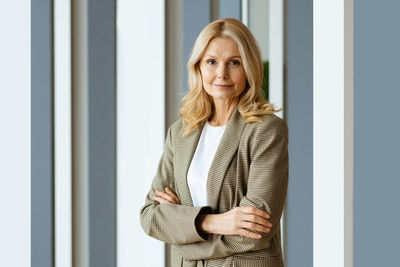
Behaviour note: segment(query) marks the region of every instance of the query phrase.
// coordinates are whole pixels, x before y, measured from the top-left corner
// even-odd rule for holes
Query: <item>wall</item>
[[[398,257],[400,234],[399,228],[400,222],[399,206],[400,200],[400,176],[398,167],[400,159],[399,155],[400,147],[399,137],[400,133],[399,107],[400,92],[399,79],[400,69],[399,65],[400,59],[400,37],[399,32],[400,18],[398,14],[400,7],[400,1],[390,1],[354,0],[354,7],[354,100],[354,214],[354,267],[395,266],[399,261]]]
[[[30,179],[31,169],[31,89],[31,11],[30,1],[24,1],[0,1],[0,30],[1,34],[0,51],[0,139],[0,209],[1,213],[0,228],[0,266],[30,266],[31,256],[31,183]]]
[[[286,207],[287,224],[286,229],[286,263],[288,267],[307,266],[313,266],[313,0],[300,1],[294,0],[287,0],[286,5],[286,61],[286,92],[285,115],[289,130],[289,183]]]

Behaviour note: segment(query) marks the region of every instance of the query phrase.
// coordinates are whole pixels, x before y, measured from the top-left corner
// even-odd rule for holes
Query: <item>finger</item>
[[[170,195],[175,199],[177,203],[179,203],[179,199],[173,191],[168,187],[166,187],[166,192]]]
[[[165,189],[167,193],[169,193],[171,195],[176,196],[174,192],[168,187],[165,188]]]
[[[268,233],[270,232],[270,228],[268,227],[263,226],[255,223],[249,222],[243,222],[242,221],[241,226],[250,230],[261,232]]]
[[[155,190],[156,193],[163,198],[169,201],[169,203],[174,204],[179,204],[179,199],[176,199],[172,196],[167,193],[163,192],[164,191]]]
[[[239,229],[239,235],[255,239],[261,239],[262,237],[262,235],[257,233],[255,233],[243,228]]]
[[[175,201],[172,196],[167,193],[166,193],[162,191],[156,190],[156,192],[155,190],[156,194],[164,198],[165,199],[166,199],[170,201],[175,202]]]
[[[244,221],[255,223],[265,227],[272,227],[272,223],[265,218],[258,215],[252,214],[244,214],[242,218],[243,218]]]
[[[176,203],[170,202],[169,200],[162,198],[164,197],[157,196],[153,196],[153,199],[161,203],[174,204]]]
[[[266,212],[262,210],[255,207],[247,206],[249,207],[243,207],[242,206],[241,211],[245,213],[255,214],[257,215],[265,218],[268,219],[270,218],[270,215]]]

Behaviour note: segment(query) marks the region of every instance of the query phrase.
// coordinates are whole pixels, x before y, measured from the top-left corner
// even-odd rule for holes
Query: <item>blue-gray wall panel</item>
[[[219,17],[222,18],[230,17],[235,18],[240,20],[241,18],[241,1],[239,0],[219,0]]]
[[[400,69],[400,36],[399,32],[400,20],[399,12],[400,8],[400,1],[390,1],[354,0],[354,7],[354,128],[354,267],[399,266],[400,215],[399,211],[400,195],[399,153],[400,149],[400,126],[399,111],[400,87],[399,83]]]
[[[53,267],[54,257],[53,249],[54,241],[53,208],[53,179],[54,175],[53,160],[53,49],[53,41],[52,0],[32,0],[31,5],[31,267]]]
[[[198,35],[204,27],[210,23],[211,17],[211,5],[210,0],[205,0],[201,1],[195,0],[184,0],[183,3],[183,59],[184,73],[183,90],[185,93],[188,89],[187,80],[187,72],[186,68],[187,62],[190,56],[194,43]]]
[[[90,267],[103,267],[116,266],[116,105],[115,72],[115,0],[89,0],[89,22],[88,26],[89,36],[88,40],[89,56],[89,178],[89,193],[90,263]]]
[[[285,8],[285,35],[287,44],[286,51],[286,93],[285,114],[289,129],[289,163],[290,167],[289,176],[289,185],[286,206],[287,215],[286,242],[286,259],[287,267],[313,266],[313,0],[287,0]]]

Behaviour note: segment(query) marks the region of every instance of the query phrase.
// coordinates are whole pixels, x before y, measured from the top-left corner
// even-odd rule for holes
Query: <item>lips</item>
[[[233,86],[234,85],[224,84],[214,84],[215,87],[228,88]]]

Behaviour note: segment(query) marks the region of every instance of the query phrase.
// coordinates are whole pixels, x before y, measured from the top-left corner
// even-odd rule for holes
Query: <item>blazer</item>
[[[260,116],[263,122],[246,123],[236,107],[228,123],[214,157],[208,174],[207,189],[209,206],[203,207],[194,207],[187,182],[187,172],[198,143],[203,125],[186,136],[182,138],[182,123],[180,119],[169,127],[162,155],[151,188],[146,197],[144,205],[140,211],[141,225],[146,234],[171,245],[171,267],[198,267],[202,266],[213,267],[230,267],[234,266],[251,267],[283,267],[280,233],[280,220],[285,201],[288,183],[288,130],[286,122],[280,118],[272,114]],[[210,234],[206,236],[200,235],[196,229],[195,220],[199,213],[224,213],[238,206],[254,206],[269,213],[272,226],[270,233],[262,233],[262,239],[254,239],[241,236]],[[155,190],[165,191],[165,187],[169,187],[178,195],[181,205],[161,203],[152,199],[155,194]]]

